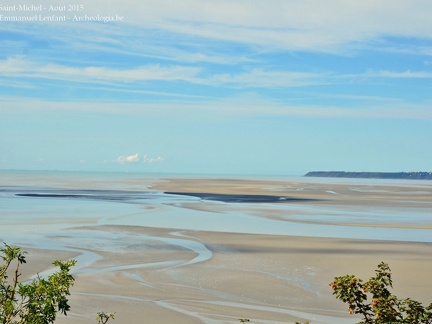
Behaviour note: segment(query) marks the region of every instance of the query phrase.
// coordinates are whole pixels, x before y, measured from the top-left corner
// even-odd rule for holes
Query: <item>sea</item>
[[[382,206],[362,206],[344,207],[327,204],[311,204],[306,202],[286,203],[230,203],[218,201],[206,201],[207,206],[224,204],[224,213],[200,208],[183,208],[184,204],[193,205],[203,203],[199,197],[169,194],[153,189],[152,184],[171,178],[202,178],[215,179],[220,178],[272,180],[301,183],[338,184],[349,183],[353,189],[369,184],[376,186],[402,188],[408,186],[418,188],[417,192],[424,194],[432,192],[432,181],[422,180],[354,179],[332,178],[316,178],[288,176],[273,176],[162,174],[98,172],[34,171],[2,170],[0,174],[0,241],[39,248],[65,249],[79,241],[81,245],[87,240],[89,244],[108,244],[95,232],[91,237],[85,237],[77,229],[90,226],[113,225],[138,226],[184,230],[197,230],[222,232],[302,236],[416,242],[432,242],[432,199],[419,206],[404,207]],[[270,215],[276,211],[279,215],[286,213],[290,218],[261,217],[266,214]]]
[[[73,252],[78,265],[72,270],[73,274],[98,274],[119,271],[139,285],[148,283],[133,270],[140,269],[169,269],[210,260],[213,252],[203,243],[185,234],[185,230],[315,237],[432,243],[432,198],[432,181],[372,179],[319,178],[288,176],[174,174],[44,171],[2,170],[0,174],[0,241],[28,250],[35,249]],[[329,195],[338,194],[334,189],[336,185],[345,184],[355,193],[365,193],[372,196],[376,190],[382,193],[388,189],[399,193],[408,203],[367,205],[361,203],[343,205],[305,201],[268,201],[264,202],[203,200],[200,196],[171,194],[155,189],[154,185],[175,178],[262,180],[278,181],[268,188],[269,195],[278,195],[285,186],[301,191],[316,186],[325,189]],[[110,265],[103,268],[93,266],[103,259],[103,251],[120,255],[128,252],[131,247],[152,246],[155,241],[161,246],[175,246],[177,250],[192,250],[194,257],[189,259],[159,260],[153,262]],[[274,307],[265,309],[310,319],[318,323],[353,323],[359,319],[321,315]],[[119,226],[137,226],[154,229],[164,229],[167,231],[147,230],[138,232],[117,230]],[[238,304],[227,301],[225,305],[236,307],[258,307],[245,304]],[[50,275],[55,269],[50,268],[37,274],[42,277]],[[202,314],[183,310],[189,316],[203,318]],[[209,319],[205,319],[204,323],[215,323]],[[171,307],[168,302],[163,307]]]

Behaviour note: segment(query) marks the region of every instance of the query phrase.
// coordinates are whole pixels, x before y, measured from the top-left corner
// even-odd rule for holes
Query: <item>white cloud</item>
[[[133,163],[137,163],[141,161],[144,163],[150,163],[148,164],[160,162],[164,160],[164,158],[160,156],[154,157],[150,157],[149,155],[145,154],[141,157],[142,156],[138,153],[137,153],[133,155],[124,156],[120,156],[114,161],[119,164]]]
[[[158,64],[147,65],[129,69],[115,69],[111,68],[90,66],[86,67],[73,67],[51,64],[40,64],[26,60],[21,56],[17,56],[0,62],[0,74],[4,76],[19,77],[42,78],[63,80],[85,82],[101,80],[111,80],[127,82],[155,80],[174,81],[179,80],[188,81],[192,80],[199,73],[200,69],[198,68],[182,66],[162,66]]]
[[[40,65],[26,60],[22,57],[18,57],[10,58],[0,62],[0,74],[6,76],[14,77],[41,78],[62,80],[70,82],[85,82],[88,89],[88,83],[93,83],[116,82],[121,81],[125,82],[144,81],[180,81],[213,86],[220,86],[240,88],[255,87],[293,87],[313,85],[326,83],[325,78],[329,76],[321,74],[291,71],[275,71],[259,69],[253,69],[249,71],[240,73],[211,74],[205,75],[199,73],[203,71],[199,68],[183,66],[163,66],[157,64],[123,70],[103,67],[70,67],[50,64],[46,65]]]
[[[119,102],[101,103],[80,101],[78,105],[76,102],[57,102],[30,100],[22,98],[10,99],[0,103],[0,112],[12,113],[21,115],[29,113],[70,111],[76,112],[84,116],[88,113],[96,113],[115,114],[133,116],[158,116],[167,119],[203,121],[202,120],[234,118],[241,116],[296,116],[316,118],[342,117],[347,118],[407,119],[432,120],[431,101],[426,101],[419,103],[411,103],[395,98],[368,97],[352,98],[347,105],[345,99],[341,102],[336,102],[331,105],[302,103],[302,98],[294,99],[288,102],[282,102],[253,94],[214,100],[178,100],[174,101],[168,100],[155,103],[127,103]],[[144,161],[139,153],[128,156],[121,156],[114,162],[121,163],[128,163],[127,158]],[[336,100],[338,95],[332,95]]]
[[[148,155],[144,155],[142,160],[143,160],[144,163],[151,163],[160,162],[164,160],[165,159],[160,156],[154,157],[149,157]]]
[[[387,78],[416,78],[414,79],[422,78],[420,79],[428,78],[432,78],[432,72],[426,71],[411,71],[409,70],[401,72],[396,71],[380,70],[382,71],[375,72],[371,72],[367,73],[367,76],[369,76]]]
[[[397,36],[427,38],[432,38],[432,21],[430,17],[432,10],[432,2],[425,0],[402,1],[395,5],[394,1],[388,0],[377,1],[373,0],[354,1],[332,0],[323,1],[319,0],[295,1],[273,0],[267,3],[261,0],[213,1],[187,0],[175,2],[168,0],[127,0],[120,3],[116,0],[103,0],[104,4],[112,10],[122,12],[127,22],[141,26],[173,33],[219,40],[292,50],[307,50],[317,52],[337,52],[344,46],[387,36]]]
[[[357,1],[335,0],[317,0],[297,1],[275,0],[266,1],[258,0],[185,0],[176,2],[171,0],[94,0],[85,2],[85,15],[101,15],[116,14],[125,16],[125,22],[113,24],[69,23],[57,25],[55,30],[51,25],[40,24],[37,29],[26,28],[25,32],[34,36],[38,35],[45,38],[48,33],[50,38],[63,42],[68,34],[66,45],[75,50],[85,48],[89,51],[101,50],[119,53],[132,53],[136,55],[144,55],[191,62],[201,61],[226,63],[230,61],[229,56],[215,49],[224,48],[220,42],[227,42],[274,50],[303,51],[341,53],[349,51],[354,45],[356,48],[368,45],[370,41],[394,36],[409,37],[420,39],[432,38],[432,2],[428,0],[401,1],[395,4],[394,0],[367,0]],[[177,47],[179,40],[195,51],[183,52]],[[214,51],[202,50],[203,40],[212,41],[210,46]],[[15,24],[7,24],[1,27],[14,32]],[[131,33],[136,35],[139,30],[139,40],[130,37]],[[38,3],[49,5],[52,1],[42,0]],[[65,0],[56,0],[58,4],[70,4]],[[231,58],[235,59],[239,57],[234,52]],[[388,44],[375,44],[374,45],[388,47]]]
[[[140,154],[136,153],[137,154],[126,156],[119,156],[116,160],[116,162],[120,164],[133,163],[139,162],[140,158]]]
[[[260,69],[254,69],[249,72],[234,74],[220,74],[209,77],[207,82],[210,84],[217,85],[233,86],[242,88],[251,87],[292,87],[313,85],[325,83],[325,75],[301,72],[281,71],[268,71]]]
[[[415,37],[421,39],[432,38],[432,2],[428,0],[414,0],[395,4],[391,0],[374,1],[370,0],[356,1],[329,0],[324,2],[319,0],[295,1],[272,0],[268,3],[260,0],[212,1],[187,0],[176,2],[165,0],[125,0],[120,3],[116,0],[95,0],[85,4],[85,14],[119,14],[125,16],[125,22],[107,25],[101,24],[62,24],[53,29],[51,25],[41,24],[38,29],[31,29],[22,24],[20,32],[36,39],[56,40],[56,46],[46,48],[38,61],[32,61],[21,54],[0,62],[0,74],[20,88],[28,87],[32,79],[60,80],[70,82],[82,82],[86,88],[92,84],[117,85],[123,81],[122,87],[111,87],[110,91],[137,91],[126,87],[135,82],[160,81],[180,81],[196,84],[236,88],[259,87],[291,87],[333,83],[333,75],[295,71],[281,71],[265,69],[251,69],[245,72],[231,71],[224,73],[205,70],[206,64],[190,66],[186,63],[204,62],[229,65],[258,63],[261,53],[277,50],[344,53],[354,46],[372,48],[376,45],[390,51],[411,50],[414,45],[392,48],[392,42],[368,42],[390,36]],[[125,68],[113,67],[110,62],[101,67],[97,63],[87,62],[87,66],[73,66],[75,62],[60,62],[59,49],[66,50],[132,54],[136,57],[144,56],[181,62],[173,65],[147,64]],[[395,78],[430,78],[430,72],[403,72],[379,71],[365,76]],[[250,45],[249,49],[233,50],[237,44]],[[431,47],[422,46],[423,54],[431,53]],[[227,52],[224,41],[234,46]],[[2,26],[13,31],[14,24]],[[41,4],[49,5],[51,1],[41,0]],[[59,5],[66,4],[66,0],[58,0]],[[55,63],[43,63],[45,59]],[[23,42],[20,51],[27,45]],[[66,43],[64,35],[69,35]]]
[[[23,56],[19,55],[20,56],[10,57],[3,61],[0,61],[0,73],[3,75],[13,75],[13,74],[22,72],[27,70],[32,65],[27,61],[25,60]]]

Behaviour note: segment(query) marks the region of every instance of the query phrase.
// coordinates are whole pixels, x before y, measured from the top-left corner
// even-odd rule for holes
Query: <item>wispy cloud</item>
[[[153,163],[160,162],[164,160],[164,158],[160,156],[155,157],[151,157],[147,155],[144,155],[142,159],[143,162],[146,163]]]
[[[270,5],[259,0],[239,1],[208,1],[188,0],[176,3],[169,1],[145,1],[148,6],[143,12],[132,11],[138,2],[130,1],[131,6],[125,6],[113,0],[109,0],[110,8],[123,12],[130,23],[173,33],[218,40],[290,50],[305,50],[317,52],[338,52],[342,46],[391,35],[397,36],[432,37],[432,22],[429,14],[432,8],[429,0],[417,0],[399,3],[396,7],[393,1],[388,0],[380,1],[366,0],[359,2],[346,2],[338,0],[332,0],[324,2],[318,0],[306,1],[274,1]]]
[[[72,81],[73,80],[82,82],[92,80],[111,80],[127,82],[153,80],[175,81],[178,80],[191,80],[200,70],[199,68],[182,66],[162,66],[158,64],[153,64],[130,69],[115,69],[111,68],[90,66],[86,67],[71,67],[51,64],[41,65],[27,60],[19,56],[10,58],[0,62],[0,75],[16,77],[41,78],[55,79]]]
[[[271,87],[295,87],[326,83],[325,79],[327,76],[323,74],[291,71],[276,71],[260,69],[253,69],[247,72],[217,74],[205,73],[202,68],[183,66],[164,66],[156,64],[127,69],[116,69],[104,67],[96,67],[92,66],[84,67],[71,67],[51,64],[43,65],[28,61],[22,57],[13,57],[0,62],[0,76],[6,76],[16,78],[23,77],[30,78],[40,78],[62,80],[70,82],[84,82],[87,84],[105,82],[125,82],[150,81],[180,81],[203,85],[241,88],[256,87],[260,88]]]
[[[151,164],[152,163],[160,162],[164,160],[164,158],[160,156],[154,157],[150,157],[150,156],[146,154],[142,156],[138,153],[135,153],[137,154],[123,156],[123,155],[118,157],[115,161],[116,163],[121,164],[137,163],[140,162]]]
[[[0,112],[16,113],[20,115],[39,112],[59,113],[63,111],[76,112],[83,116],[89,113],[98,113],[134,116],[158,116],[165,119],[186,120],[210,120],[255,116],[298,116],[306,118],[354,118],[432,120],[431,102],[413,103],[394,98],[369,97],[350,97],[334,95],[331,104],[320,104],[302,103],[300,99],[298,103],[287,103],[272,99],[253,95],[213,100],[173,101],[160,101],[156,103],[127,103],[121,102],[101,103],[80,101],[78,105],[76,102],[58,102],[40,101],[21,99],[4,101],[3,105],[0,101]],[[163,158],[144,156],[137,154],[119,156],[115,161],[119,163],[126,163],[156,160],[162,161]]]
[[[394,71],[383,70],[375,72],[373,71],[367,72],[366,76],[374,77],[389,78],[401,78],[405,79],[408,78],[419,79],[432,78],[432,72],[428,71],[411,71],[409,70],[400,72],[398,71]]]
[[[56,42],[56,48],[44,48],[45,52],[58,51],[59,46],[77,51],[106,52],[193,63],[202,62],[221,64],[230,64],[249,61],[255,58],[244,53],[226,50],[235,44],[241,44],[251,49],[251,53],[256,53],[259,48],[269,51],[289,51],[324,52],[336,54],[344,54],[360,47],[372,48],[370,42],[374,41],[375,50],[381,48],[389,50],[410,50],[405,47],[394,47],[392,42],[377,43],[376,40],[392,37],[412,37],[418,39],[427,39],[432,37],[432,22],[430,15],[432,4],[429,0],[413,0],[396,4],[389,0],[378,1],[368,0],[349,2],[338,0],[285,1],[275,0],[270,4],[261,0],[215,1],[185,0],[177,3],[167,0],[125,0],[120,2],[116,0],[100,0],[86,3],[85,13],[89,15],[119,14],[125,16],[125,22],[107,25],[103,24],[62,24],[54,29],[47,25],[41,25],[36,28],[27,28],[22,24],[5,24],[2,29],[12,31],[17,31],[39,39],[50,39]],[[15,54],[22,54],[28,46],[24,42],[20,42]],[[430,46],[423,46],[424,53],[430,53]],[[63,0],[57,0],[58,4],[69,4]],[[51,1],[43,0],[42,4],[49,5]],[[2,53],[11,54],[10,50]],[[56,61],[63,59],[59,56]],[[67,40],[63,37],[68,34]]]
[[[233,86],[241,88],[254,87],[262,88],[271,87],[295,87],[313,85],[326,83],[325,79],[327,75],[313,73],[284,71],[268,71],[261,69],[254,69],[249,72],[234,74],[221,74],[212,76],[206,81],[210,84],[222,86]]]

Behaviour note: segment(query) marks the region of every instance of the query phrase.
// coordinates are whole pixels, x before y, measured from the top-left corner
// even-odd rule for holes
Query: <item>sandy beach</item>
[[[165,230],[141,227],[104,226],[91,230],[157,237],[178,237],[179,233],[189,240],[202,243],[211,252],[209,257],[200,262],[187,264],[196,258],[197,254],[170,244],[157,241],[129,247],[123,253],[94,252],[103,256],[102,260],[93,264],[90,271],[76,274],[76,280],[71,299],[72,311],[67,317],[59,316],[59,323],[89,323],[97,311],[103,310],[116,313],[116,323],[237,323],[239,318],[249,318],[252,323],[286,323],[309,320],[313,323],[351,323],[355,322],[347,312],[346,306],[333,298],[329,284],[335,275],[356,274],[363,278],[369,278],[378,263],[384,260],[390,264],[394,274],[395,294],[402,297],[412,297],[425,302],[430,301],[429,270],[432,265],[430,244],[295,237],[208,232]]]
[[[248,318],[253,323],[291,323],[305,321],[313,323],[355,323],[356,319],[347,313],[347,307],[333,297],[329,284],[336,275],[355,274],[365,279],[373,275],[378,263],[386,261],[393,271],[394,293],[400,297],[411,297],[426,303],[431,303],[429,271],[432,267],[432,246],[431,242],[394,240],[323,237],[316,235],[278,235],[251,233],[239,226],[238,230],[220,231],[215,223],[215,230],[192,229],[173,227],[140,226],[96,220],[78,224],[69,216],[60,220],[69,228],[49,238],[66,246],[80,246],[68,251],[59,249],[47,251],[24,244],[29,253],[28,266],[32,269],[24,275],[49,269],[49,259],[78,257],[79,264],[74,271],[76,282],[70,298],[72,309],[67,317],[59,316],[58,323],[93,323],[98,311],[116,312],[115,323],[239,323],[238,318]],[[161,215],[170,208],[183,211],[179,216],[189,212],[211,214],[209,229],[216,218],[244,213],[259,219],[265,219],[294,226],[300,223],[306,226],[318,225],[363,230],[381,228],[390,232],[397,230],[415,230],[428,232],[432,225],[432,219],[422,215],[421,222],[404,219],[376,220],[326,215],[317,218],[312,211],[331,207],[341,211],[390,208],[397,210],[412,209],[430,216],[432,189],[430,182],[418,183],[403,182],[393,186],[390,182],[376,184],[304,180],[305,182],[229,179],[164,179],[150,182],[149,190],[160,192],[196,193],[232,195],[265,195],[306,200],[299,202],[283,201],[271,204],[247,203],[227,203],[220,197],[220,201],[201,199],[169,202],[159,205],[153,204],[133,205],[142,211],[141,217],[148,214]]]

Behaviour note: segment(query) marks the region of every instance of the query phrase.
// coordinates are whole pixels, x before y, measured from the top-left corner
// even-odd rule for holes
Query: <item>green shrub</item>
[[[405,299],[399,299],[389,291],[389,287],[392,288],[391,270],[386,263],[382,262],[378,265],[375,276],[365,282],[353,275],[348,275],[335,278],[330,285],[336,298],[348,304],[348,312],[351,314],[362,314],[363,320],[358,323],[375,324],[432,324],[432,302],[429,306],[425,307],[419,302],[409,298]],[[368,301],[368,297],[371,297],[371,302]]]
[[[30,282],[26,284],[19,282],[20,273],[19,270],[21,264],[26,263],[25,256],[26,252],[18,248],[14,248],[4,243],[4,248],[0,248],[1,256],[5,264],[0,267],[0,322],[4,324],[13,323],[26,323],[43,324],[54,323],[58,311],[66,316],[70,308],[67,298],[70,294],[69,288],[74,284],[74,279],[70,272],[71,267],[76,264],[76,260],[62,261],[56,260],[53,264],[61,269],[47,278],[38,277]],[[8,273],[10,273],[11,281]]]
[[[0,256],[4,263],[0,268],[0,324],[47,324],[54,323],[58,312],[66,315],[70,308],[68,303],[69,289],[73,286],[75,278],[70,274],[70,269],[76,264],[76,260],[61,261],[57,260],[52,263],[60,269],[46,278],[38,277],[28,283],[23,283],[19,281],[20,274],[20,266],[26,262],[25,257],[27,253],[19,248],[10,246],[4,243],[4,248],[0,248]],[[110,319],[114,319],[114,314],[107,314],[101,311],[96,318],[99,324],[105,324]]]

